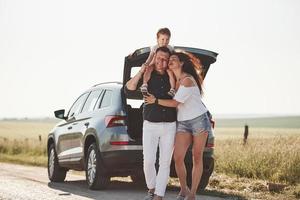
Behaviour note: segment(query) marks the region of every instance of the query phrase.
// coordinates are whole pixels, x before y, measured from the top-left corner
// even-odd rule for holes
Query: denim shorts
[[[190,120],[180,121],[177,122],[177,128],[176,132],[186,132],[190,133],[195,136],[204,132],[208,132],[208,138],[212,137],[213,135],[211,124],[211,123],[208,117],[207,113],[205,113],[195,118]]]

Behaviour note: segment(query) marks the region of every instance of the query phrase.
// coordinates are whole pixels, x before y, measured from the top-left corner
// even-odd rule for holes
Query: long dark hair
[[[203,85],[202,66],[201,61],[194,55],[191,53],[190,53],[183,51],[175,51],[170,55],[176,55],[183,64],[182,71],[186,73],[191,75],[195,80],[200,91],[200,94],[203,95],[203,90],[202,83]]]

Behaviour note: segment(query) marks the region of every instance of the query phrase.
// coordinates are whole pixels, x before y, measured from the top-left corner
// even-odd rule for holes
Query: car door
[[[57,130],[56,138],[55,139],[57,142],[57,155],[60,162],[69,162],[71,157],[73,145],[72,144],[72,139],[74,131],[73,132],[73,127],[77,124],[76,119],[77,116],[80,112],[87,98],[89,93],[84,93],[74,102],[70,109],[66,120],[65,123],[60,124]]]
[[[93,120],[93,113],[95,109],[97,102],[100,101],[103,91],[102,89],[96,89],[91,91],[80,113],[77,115],[76,119],[76,123],[73,127],[72,140],[71,146],[72,145],[71,157],[71,161],[74,162],[78,162],[83,158],[84,150],[83,151],[84,146],[83,141],[83,137],[90,126],[91,120]]]
[[[131,79],[139,69],[144,62],[145,62],[148,57],[150,52],[150,48],[149,47],[145,47],[145,48],[138,49],[132,54],[126,57],[125,58],[124,68],[123,73],[123,84],[124,86],[127,82],[127,81]],[[214,52],[207,50],[195,48],[178,46],[174,46],[175,51],[185,51],[194,54],[201,62],[203,66],[203,68],[202,72],[204,77],[205,77],[208,71],[211,64],[215,62],[218,54]],[[142,94],[137,89],[136,91],[127,93],[126,96],[129,99],[142,99]],[[142,81],[141,79],[138,85],[141,85]]]

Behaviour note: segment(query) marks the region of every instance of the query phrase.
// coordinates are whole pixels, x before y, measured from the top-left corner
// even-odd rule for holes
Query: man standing
[[[176,133],[176,108],[166,107],[157,104],[144,105],[143,116],[144,120],[143,127],[143,145],[144,167],[144,172],[147,186],[149,190],[147,195],[143,200],[161,200],[165,193],[170,171],[170,166],[173,150],[175,131]],[[154,68],[149,81],[148,82],[148,92],[160,99],[172,99],[172,97],[168,95],[168,92],[171,88],[168,75],[166,71],[170,54],[168,47],[159,47],[156,51],[154,62]],[[138,81],[141,79],[146,67],[142,67],[140,71],[132,79],[127,82],[125,89],[128,92],[137,90]],[[159,169],[157,174],[156,172],[155,165],[156,159],[157,146],[159,146]]]

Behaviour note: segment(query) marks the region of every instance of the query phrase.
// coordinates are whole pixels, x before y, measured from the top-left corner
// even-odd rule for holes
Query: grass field
[[[22,140],[27,138],[28,139],[39,139],[39,135],[41,135],[42,139],[46,139],[47,136],[50,130],[54,127],[55,123],[57,123],[57,120],[3,120],[1,121],[0,122],[0,138],[6,138],[12,140],[17,139],[21,139]]]
[[[232,119],[216,119],[216,124],[215,133],[217,139],[226,139],[230,138],[243,137],[244,127],[246,123],[249,127],[250,137],[272,137],[276,136],[299,135],[300,133],[300,116],[295,117],[285,117],[263,118],[254,118]],[[48,133],[54,126],[58,121],[54,119],[47,119],[45,120],[0,120],[0,138],[3,137],[10,139],[38,139],[40,134],[43,139],[47,137]]]
[[[249,134],[247,144],[243,146],[243,138],[245,119],[216,119],[217,125],[214,132],[216,137],[215,150],[216,165],[214,170],[219,174],[225,174],[232,177],[248,178],[286,184],[297,189],[292,190],[296,197],[300,196],[300,126],[300,117],[292,117],[282,118],[272,118],[251,119],[252,121],[246,120],[249,127]],[[47,161],[46,152],[46,146],[47,134],[53,127],[57,121],[50,120],[46,121],[34,121],[30,120],[14,121],[5,120],[0,122],[0,161],[45,166]],[[42,141],[38,140],[41,135]]]
[[[225,128],[236,128],[245,126],[245,124],[249,125],[250,127],[261,128],[269,128],[290,129],[299,129],[300,127],[300,116],[289,116],[287,117],[272,117],[252,118],[242,118],[234,119],[236,118],[229,119],[231,118],[223,119],[218,119],[216,120],[217,124],[218,127]]]
[[[0,161],[16,163],[23,164],[27,164],[41,166],[46,166],[47,161],[46,152],[47,135],[57,122],[57,120],[2,120],[0,123]],[[41,141],[38,139],[41,135]]]

